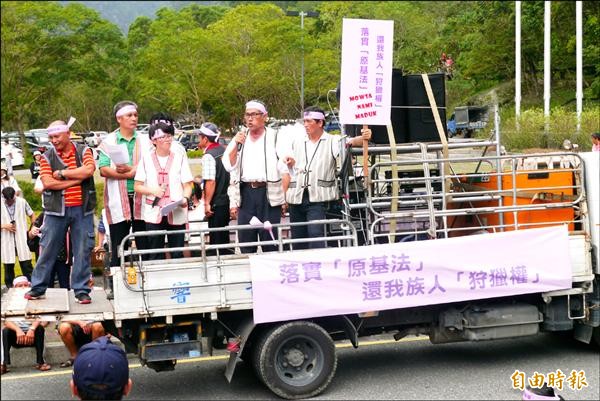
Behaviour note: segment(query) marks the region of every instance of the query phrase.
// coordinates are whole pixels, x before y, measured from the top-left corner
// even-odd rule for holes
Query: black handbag
[[[39,249],[39,240],[40,240],[39,236],[35,236],[34,238],[29,238],[28,236],[27,243],[28,247],[31,252],[37,252]]]

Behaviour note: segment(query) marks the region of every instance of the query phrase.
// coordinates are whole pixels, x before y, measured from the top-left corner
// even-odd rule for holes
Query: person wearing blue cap
[[[80,348],[73,366],[73,372],[70,384],[73,395],[83,400],[120,400],[130,392],[132,387],[132,382],[129,376],[129,366],[125,351],[111,342],[109,336],[102,336]]]

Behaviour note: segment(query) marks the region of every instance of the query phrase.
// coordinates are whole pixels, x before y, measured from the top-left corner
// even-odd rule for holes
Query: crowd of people
[[[338,197],[336,179],[336,160],[340,152],[340,145],[358,146],[370,138],[370,130],[364,129],[358,138],[343,138],[325,133],[325,111],[315,107],[307,108],[303,116],[306,135],[291,142],[278,140],[276,131],[267,127],[268,111],[263,101],[253,100],[246,103],[244,116],[245,128],[236,134],[226,148],[219,143],[220,130],[217,125],[206,121],[196,132],[199,137],[199,146],[203,151],[201,177],[192,175],[185,149],[174,140],[175,123],[167,113],[156,113],[151,118],[148,134],[137,133],[138,107],[133,101],[118,102],[112,111],[119,128],[107,136],[100,145],[97,166],[91,148],[71,141],[70,128],[75,119],[53,121],[47,128],[51,146],[44,154],[37,152],[30,167],[35,192],[42,196],[43,211],[37,216],[23,197],[16,181],[3,170],[2,183],[2,259],[7,287],[25,288],[23,296],[28,300],[44,299],[47,289],[56,286],[72,290],[76,303],[91,304],[91,256],[93,252],[108,251],[107,267],[120,265],[119,247],[129,233],[160,231],[168,235],[135,236],[135,248],[148,251],[142,257],[149,260],[189,256],[189,252],[181,252],[186,240],[185,229],[190,227],[190,217],[196,209],[202,209],[209,228],[219,228],[209,232],[209,244],[217,246],[220,254],[234,253],[227,227],[236,218],[238,225],[250,225],[253,219],[277,224],[289,210],[291,223],[325,219],[325,203]],[[36,369],[48,371],[52,367],[43,360],[44,323],[25,321],[14,324],[5,324],[2,334],[3,344],[2,374],[8,372],[11,347],[35,346],[37,351]],[[76,366],[78,353],[84,345],[105,334],[101,322],[60,321],[57,330],[71,356],[60,367]],[[238,234],[240,243],[273,240],[265,229],[241,230]],[[324,237],[323,228],[293,228],[291,235],[297,238]],[[97,196],[103,196],[104,208],[99,220],[97,245],[94,224]],[[104,181],[104,194],[97,194],[93,176],[97,168]],[[257,246],[240,247],[242,253],[256,252]],[[17,259],[23,276],[15,277],[15,264]],[[310,242],[310,247],[325,247],[325,241]],[[274,245],[262,245],[263,252],[276,250]],[[32,266],[32,253],[37,263]],[[127,241],[123,250],[132,245]]]
[[[325,203],[337,198],[336,161],[340,151],[340,137],[324,132],[325,112],[317,107],[309,107],[304,114],[305,137],[293,142],[278,140],[276,131],[266,125],[269,117],[267,107],[259,100],[246,102],[244,117],[245,129],[237,133],[226,148],[218,142],[220,130],[214,123],[206,122],[197,131],[199,146],[203,151],[201,186],[191,172],[185,149],[174,141],[175,123],[167,113],[156,113],[151,117],[148,134],[137,133],[139,107],[132,101],[122,101],[116,104],[113,111],[118,128],[104,139],[98,148],[99,156],[97,167],[104,182],[104,211],[100,221],[109,239],[110,266],[120,266],[119,247],[127,235],[147,231],[168,231],[167,235],[135,235],[135,245],[145,260],[183,257],[186,238],[185,229],[189,227],[189,211],[202,205],[209,228],[222,228],[209,233],[210,244],[218,247],[221,254],[233,253],[233,247],[228,247],[231,233],[225,228],[236,218],[238,225],[248,225],[254,220],[277,224],[289,209],[291,222],[302,222],[325,219]],[[19,260],[23,274],[31,280],[32,287],[24,296],[31,300],[42,298],[57,276],[60,287],[72,289],[78,303],[91,303],[90,288],[86,285],[91,269],[90,252],[96,248],[94,221],[96,198],[94,179],[96,164],[90,147],[70,141],[70,127],[76,119],[71,118],[68,123],[57,119],[48,126],[48,137],[53,146],[42,155],[37,153],[30,168],[37,192],[42,194],[43,213],[36,219],[26,200],[17,197],[20,190],[15,181],[4,197],[2,229],[11,234],[12,242],[3,242],[3,261],[6,270],[5,285],[11,288],[15,260]],[[240,243],[275,240],[278,234],[257,228],[238,232]],[[323,237],[323,227],[294,227],[291,235],[298,238]],[[361,138],[345,139],[347,145],[359,145],[370,138],[370,130],[365,129]],[[256,252],[257,246],[241,246],[242,253]],[[276,246],[264,244],[262,251],[274,251]],[[35,269],[30,265],[32,250],[36,256]],[[322,241],[311,243],[310,247],[324,247]],[[124,251],[128,250],[131,240],[124,243]]]

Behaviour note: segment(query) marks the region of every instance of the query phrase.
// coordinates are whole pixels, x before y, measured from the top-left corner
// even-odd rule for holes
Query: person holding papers
[[[138,123],[138,114],[137,105],[130,101],[121,101],[114,106],[113,111],[119,128],[104,139],[99,147],[100,153],[98,166],[101,176],[105,178],[104,195],[104,202],[109,232],[111,251],[110,266],[118,266],[120,262],[118,248],[125,236],[129,234],[131,229],[134,232],[145,231],[145,224],[141,215],[141,195],[136,195],[134,191],[134,179],[137,167],[142,154],[147,154],[152,149],[152,145],[147,135],[139,134],[135,130]],[[146,249],[145,237],[138,237],[135,246],[139,249]],[[109,297],[110,293],[112,281],[109,279]],[[129,244],[125,244],[125,249],[128,249]]]
[[[188,206],[193,187],[192,183],[193,178],[185,151],[180,146],[172,146],[174,127],[166,122],[161,121],[149,126],[149,136],[156,149],[143,155],[136,172],[135,179],[135,191],[143,196],[143,215],[148,231],[159,230],[185,230]],[[184,247],[185,233],[167,235],[169,248]],[[164,235],[148,236],[147,242],[149,249],[162,249],[165,245]],[[149,254],[149,259],[165,259],[164,252]],[[182,251],[170,252],[172,258],[183,257]]]

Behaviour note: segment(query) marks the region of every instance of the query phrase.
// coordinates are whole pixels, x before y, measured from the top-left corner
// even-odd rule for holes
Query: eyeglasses
[[[263,113],[259,112],[253,112],[251,113],[246,113],[244,114],[245,118],[250,119],[257,118],[263,115]]]
[[[174,137],[175,136],[171,134],[167,134],[160,137],[154,137],[153,140],[162,141],[172,140]]]

